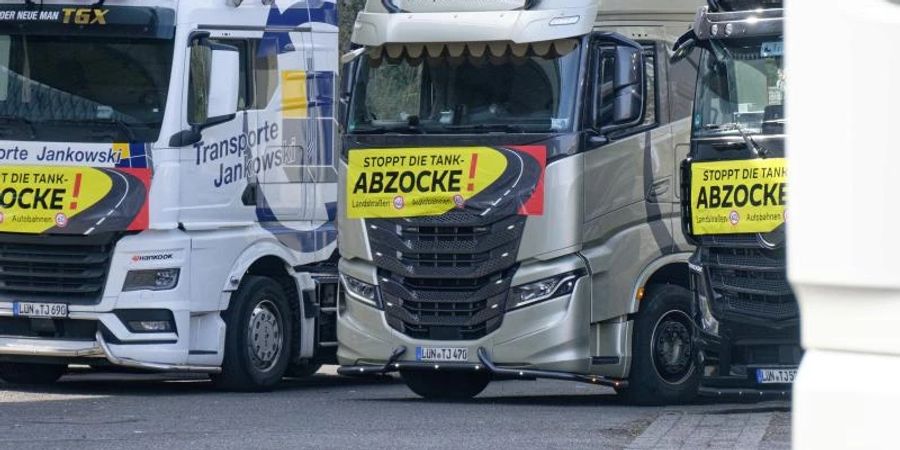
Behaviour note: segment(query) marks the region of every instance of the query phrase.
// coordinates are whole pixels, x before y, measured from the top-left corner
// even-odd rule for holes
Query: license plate
[[[436,361],[464,362],[468,360],[468,348],[444,347],[417,347],[416,352],[416,360],[429,362]]]
[[[757,369],[757,382],[760,384],[793,384],[798,369]]]
[[[64,318],[68,317],[68,304],[52,303],[15,302],[13,310],[14,316],[19,317],[46,318]]]

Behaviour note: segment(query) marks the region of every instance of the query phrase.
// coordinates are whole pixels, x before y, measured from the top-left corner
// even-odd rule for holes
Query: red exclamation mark
[[[70,204],[70,210],[75,210],[77,207],[77,201],[80,191],[81,184],[82,180],[82,173],[76,174],[74,185],[73,188],[72,201]]]
[[[473,153],[472,156],[469,173],[470,182],[468,185],[468,191],[474,191],[475,185],[474,180],[476,173],[478,157],[478,153]]]

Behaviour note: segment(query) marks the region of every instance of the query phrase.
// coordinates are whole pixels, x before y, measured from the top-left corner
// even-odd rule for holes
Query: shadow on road
[[[178,395],[193,395],[209,393],[223,393],[205,375],[181,374],[128,373],[115,372],[73,371],[56,384],[45,386],[29,386],[11,385],[0,382],[0,390],[13,392],[43,394],[80,395],[120,395],[143,396]],[[301,390],[348,388],[356,386],[390,385],[400,383],[397,379],[390,377],[376,377],[363,379],[342,377],[328,374],[318,374],[311,377],[301,379],[295,378],[287,378],[270,392],[285,392]],[[238,395],[242,392],[229,392]]]

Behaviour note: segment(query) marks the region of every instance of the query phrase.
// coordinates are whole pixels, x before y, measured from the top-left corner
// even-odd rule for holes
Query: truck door
[[[209,33],[208,39],[212,42],[237,48],[240,56],[240,77],[237,114],[230,120],[202,129],[200,141],[181,149],[181,221],[189,227],[202,228],[248,224],[256,220],[254,187],[257,179],[256,166],[251,159],[272,140],[277,129],[261,127],[259,120],[259,101],[255,87],[255,48],[261,37],[261,33],[233,31],[202,30]],[[197,104],[206,100],[199,97],[200,87],[206,80],[198,79],[204,62],[192,49],[188,57],[189,80],[186,90],[188,121],[198,122],[199,118],[192,118],[200,108]]]
[[[664,70],[660,70],[656,44],[649,43],[644,46],[646,95],[645,100],[645,113],[642,121],[634,126],[607,134],[601,143],[589,144],[585,155],[585,205],[586,241],[598,238],[610,237],[610,233],[628,226],[650,223],[655,244],[663,249],[672,245],[670,216],[673,212],[673,195],[672,142],[666,114],[664,90],[660,89],[660,81],[664,82]],[[599,96],[595,106],[599,114],[598,123],[606,123],[605,115],[611,115],[612,91],[606,88],[612,84],[615,51],[602,45],[594,48],[595,68],[595,97]]]
[[[310,68],[309,39],[306,32],[290,32],[277,28],[271,28],[267,33],[274,41],[263,46],[260,50],[260,58],[267,59],[266,70],[273,87],[262,114],[262,120],[278,125],[279,138],[269,143],[268,154],[272,155],[271,162],[266,161],[266,169],[261,172],[260,219],[265,222],[274,223],[291,228],[291,224],[302,227],[312,219],[312,203],[315,198],[315,186],[304,161],[308,146],[306,142],[309,134],[305,127],[309,114],[309,92],[307,79]]]
[[[632,291],[634,281],[642,269],[654,259],[672,250],[673,240],[670,216],[674,213],[673,202],[672,143],[665,101],[665,90],[660,88],[665,76],[658,63],[665,54],[658,52],[657,43],[646,43],[643,47],[645,95],[643,117],[637,123],[610,131],[603,131],[613,120],[616,50],[601,41],[592,50],[593,122],[585,150],[584,197],[585,221],[584,241],[588,247],[603,247],[604,260],[615,262],[616,271],[602,273],[594,278],[594,292],[606,293],[594,299],[592,309],[592,322],[603,321],[630,313],[629,302],[619,301]],[[617,301],[609,301],[612,295]]]
[[[336,217],[337,177],[334,151],[337,131],[334,115],[334,105],[338,56],[337,28],[312,21],[295,28],[290,34],[293,50],[283,52],[278,58],[281,93],[277,109],[271,109],[266,112],[274,121],[276,112],[280,117],[282,137],[280,144],[285,157],[282,169],[265,172],[265,190],[270,210],[279,222],[278,228],[287,233],[295,229],[296,244],[303,253],[323,250],[337,238],[334,223]]]

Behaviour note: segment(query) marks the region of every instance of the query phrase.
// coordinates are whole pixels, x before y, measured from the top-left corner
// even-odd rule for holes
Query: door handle
[[[656,201],[662,196],[668,193],[671,183],[671,179],[668,178],[663,180],[652,183],[646,197],[650,201]]]

